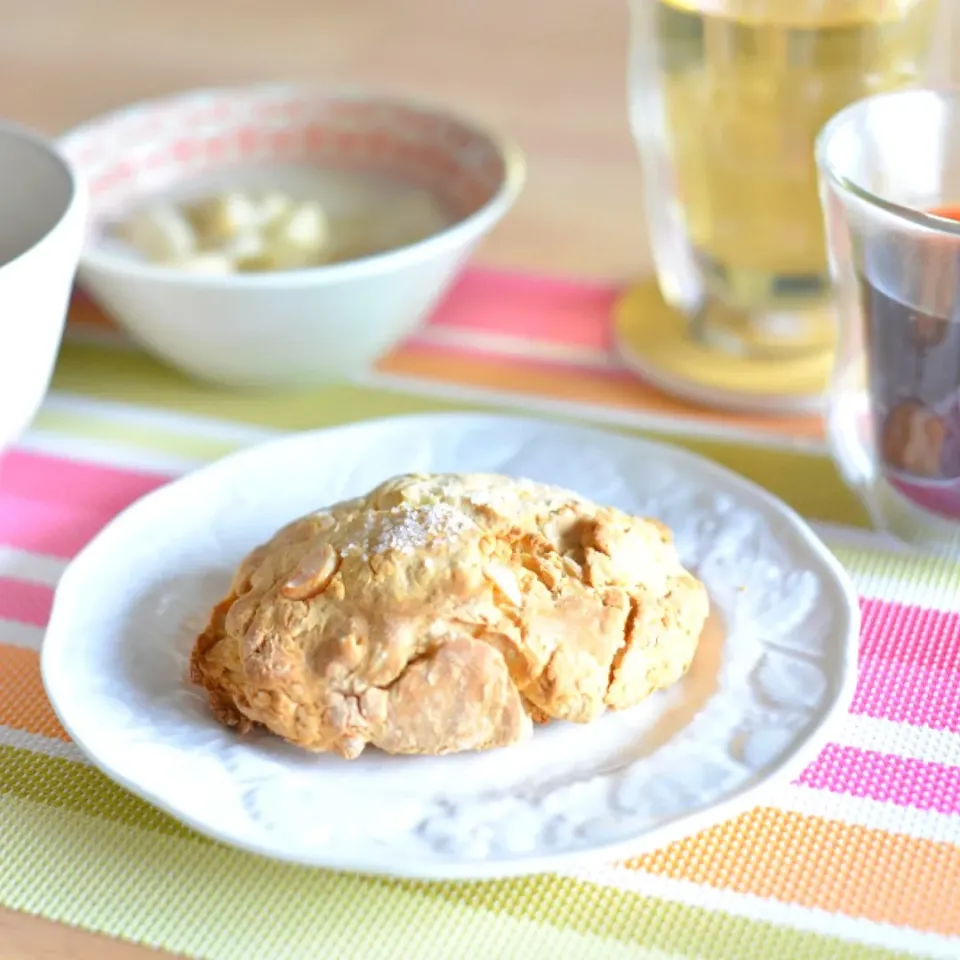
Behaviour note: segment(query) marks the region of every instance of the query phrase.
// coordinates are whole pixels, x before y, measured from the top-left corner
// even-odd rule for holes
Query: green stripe
[[[52,383],[53,388],[122,403],[137,403],[174,411],[289,430],[310,429],[386,415],[434,411],[440,409],[471,409],[470,405],[445,403],[425,398],[340,384],[305,392],[269,393],[218,388],[191,380],[142,353],[107,349],[93,345],[67,342],[63,345]]]
[[[546,957],[597,958],[638,957],[641,946],[666,955],[714,960],[766,960],[774,956],[840,960],[889,960],[898,954],[555,876],[460,884],[395,881],[308,869],[277,863],[209,842],[130,795],[88,767],[11,748],[1,748],[0,762],[0,864],[20,864],[20,869],[0,869],[0,903],[179,952],[231,960],[354,955],[365,957]]]
[[[923,585],[925,589],[935,588],[948,597],[955,595],[960,589],[960,563],[951,559],[921,554],[909,554],[847,545],[831,541],[828,536],[827,540],[832,551],[850,573],[858,577],[881,577],[912,584]]]
[[[834,938],[796,931],[769,923],[752,920],[559,877],[541,876],[514,880],[465,885],[465,889],[444,887],[439,894],[488,909],[498,909],[517,916],[533,915],[542,922],[588,932],[619,941],[642,943],[669,953],[701,957],[705,960],[769,960],[774,957],[843,960],[888,960],[909,955],[848,943]]]
[[[288,430],[317,428],[388,415],[447,410],[480,410],[503,412],[497,407],[448,402],[396,392],[339,385],[299,394],[265,394],[219,390],[191,381],[142,354],[112,351],[87,345],[65,344],[54,380],[54,388],[120,403],[137,403],[177,412],[230,420]],[[695,439],[674,434],[622,429],[618,432],[663,437],[716,461],[776,493],[800,513],[812,519],[867,526],[867,516],[855,496],[844,485],[826,457],[713,440]],[[218,440],[173,434],[153,427],[142,429],[81,415],[44,412],[38,420],[39,426],[191,458],[212,459],[223,454],[230,446]]]
[[[0,746],[0,794],[44,805],[53,811],[66,810],[169,835],[198,840],[205,844],[211,842],[115,784],[93,767],[8,746]]]
[[[616,941],[605,941],[502,914],[490,913],[380,880],[296,868],[241,854],[220,845],[203,847],[168,836],[147,833],[68,812],[52,818],[43,807],[0,797],[0,851],[5,865],[18,864],[20,870],[0,870],[0,900],[11,907],[174,952],[216,960],[315,960],[350,956],[371,960],[526,958],[546,957],[573,960],[643,960],[648,951]]]
[[[188,433],[174,433],[154,426],[112,421],[83,412],[61,408],[54,409],[42,408],[33,422],[32,429],[102,441],[115,445],[199,461],[211,461],[236,451],[238,447],[236,443]]]

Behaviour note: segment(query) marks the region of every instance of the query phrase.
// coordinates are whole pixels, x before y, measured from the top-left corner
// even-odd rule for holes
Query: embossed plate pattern
[[[251,851],[306,864],[407,876],[465,878],[557,869],[586,857],[635,854],[714,823],[758,802],[758,791],[773,779],[796,774],[826,741],[830,724],[846,711],[853,691],[859,618],[855,592],[839,565],[802,520],[769,494],[701,458],[667,446],[581,427],[494,416],[438,415],[378,421],[289,437],[229,457],[147,496],[114,520],[72,563],[60,582],[42,654],[43,679],[56,712],[77,744],[107,775],[200,832]],[[241,556],[290,519],[328,503],[364,492],[391,474],[412,471],[497,471],[551,482],[628,510],[657,517],[672,526],[684,561],[708,584],[713,612],[688,678],[640,706],[583,726],[555,723],[537,730],[531,742],[487,753],[431,758],[388,757],[370,749],[354,762],[303,753],[264,733],[241,739],[212,720],[204,696],[185,682],[185,664],[192,641]]]

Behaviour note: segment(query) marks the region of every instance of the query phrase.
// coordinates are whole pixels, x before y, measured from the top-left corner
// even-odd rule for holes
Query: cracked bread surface
[[[191,680],[206,688],[215,717],[243,732],[258,724],[302,748],[356,758],[368,743],[394,754],[440,754],[505,746],[529,737],[533,723],[557,719],[587,723],[608,709],[627,709],[678,680],[690,666],[709,607],[705,587],[681,565],[670,531],[660,523],[594,504],[574,493],[528,480],[481,474],[407,475],[388,480],[366,495],[296,519],[240,562],[227,595],[214,609],[190,656]]]

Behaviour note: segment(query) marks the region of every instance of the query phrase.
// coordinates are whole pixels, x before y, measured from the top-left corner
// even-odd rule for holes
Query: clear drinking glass
[[[813,152],[815,136],[830,117],[848,104],[874,93],[913,86],[924,73],[939,0],[631,0],[629,91],[631,124],[644,165],[646,216],[659,285],[666,302],[690,317],[692,332],[701,339],[740,354],[791,358],[832,348],[836,335]]]
[[[918,545],[956,552],[960,544],[960,91],[913,90],[873,97],[847,107],[826,125],[816,145],[831,267],[836,284],[840,331],[837,359],[827,404],[827,430],[832,452],[847,482],[859,491],[877,526]]]

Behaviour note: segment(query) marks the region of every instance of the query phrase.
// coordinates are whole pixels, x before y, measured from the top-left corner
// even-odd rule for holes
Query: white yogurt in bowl
[[[139,105],[96,120],[64,136],[62,147],[91,180],[93,217],[79,272],[84,286],[133,338],[162,358],[194,377],[234,386],[286,388],[309,385],[362,372],[424,319],[447,289],[478,242],[509,209],[523,185],[525,164],[518,149],[465,121],[430,107],[380,97],[326,92],[309,87],[280,85],[203,91]],[[323,263],[308,263],[293,269],[196,271],[151,261],[121,237],[118,228],[151,202],[181,204],[231,191],[253,194],[277,190],[294,199],[319,204],[339,253]]]

